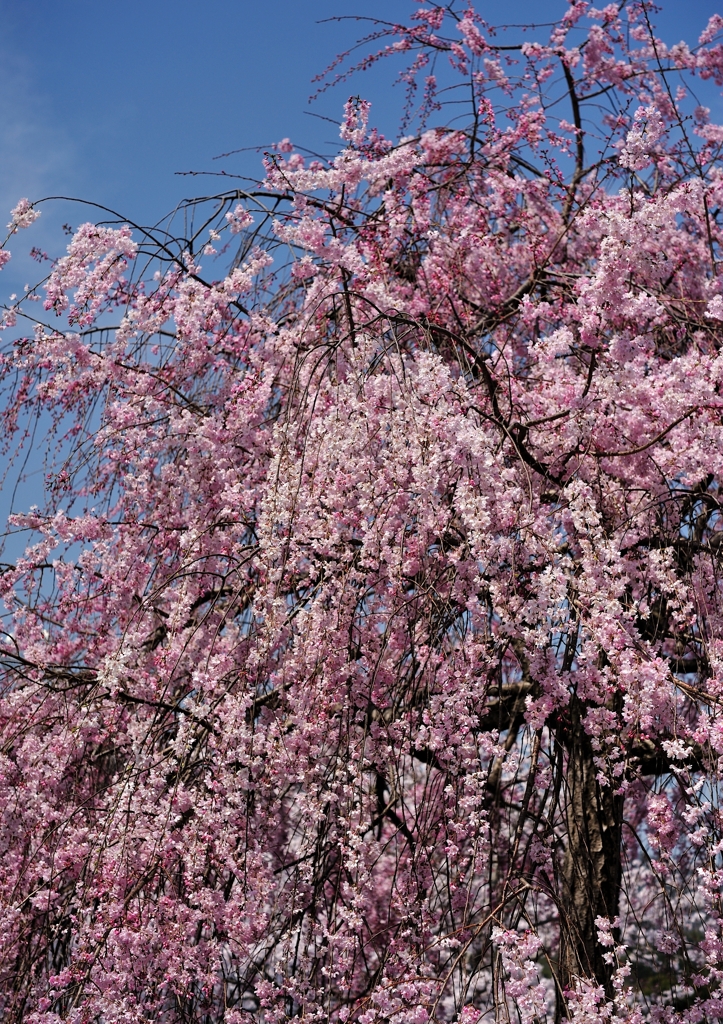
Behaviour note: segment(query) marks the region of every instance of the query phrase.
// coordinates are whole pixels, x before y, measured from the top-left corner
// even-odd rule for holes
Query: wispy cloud
[[[22,54],[11,52],[7,44],[0,43],[0,217],[5,218],[5,211],[10,209],[22,195],[35,199],[72,183],[77,162],[77,151],[70,132],[70,118],[63,124],[58,123],[48,101],[47,93],[34,85],[33,64]]]

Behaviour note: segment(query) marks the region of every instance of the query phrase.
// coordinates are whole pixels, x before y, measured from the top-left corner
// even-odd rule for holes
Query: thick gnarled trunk
[[[593,978],[604,987],[608,995],[612,994],[612,966],[605,962],[604,955],[607,951],[600,943],[595,922],[598,916],[613,920],[618,914],[622,873],[621,842],[623,799],[611,787],[600,784],[591,742],[582,725],[580,705],[572,707],[570,727],[564,738],[567,749],[566,794],[566,814],[568,835],[559,894],[560,930],[558,1019],[564,1015],[564,993],[578,977]]]

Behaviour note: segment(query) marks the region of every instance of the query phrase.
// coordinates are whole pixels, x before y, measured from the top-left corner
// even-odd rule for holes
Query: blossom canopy
[[[713,17],[693,45],[659,40],[648,1],[568,5],[551,33],[528,31],[512,44],[468,5],[420,3],[408,25],[377,26],[356,69],[340,57],[326,81],[402,55],[406,134],[394,142],[375,132],[368,102],[353,96],[345,106],[338,154],[310,160],[286,139],[265,157],[264,181],[195,199],[148,229],[101,210],[54,260],[35,250],[47,276],[4,308],[0,373],[4,448],[17,479],[44,437],[45,501],[11,515],[0,581],[5,611],[0,656],[0,1016],[27,1024],[318,1020],[383,1024],[494,1020],[689,1024],[723,1019],[723,713],[723,249],[723,130],[694,96],[696,87],[723,86],[723,18]],[[46,201],[21,199],[7,227],[14,249],[26,239]]]

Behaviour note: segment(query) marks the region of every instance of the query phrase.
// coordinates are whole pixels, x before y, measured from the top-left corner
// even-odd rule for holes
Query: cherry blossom
[[[695,44],[668,46],[656,36],[652,4],[567,5],[554,26],[505,37],[469,6],[423,3],[407,25],[378,25],[358,66],[334,62],[329,82],[406,54],[404,124],[396,141],[378,133],[368,101],[352,96],[341,115],[339,152],[310,161],[286,138],[266,155],[259,185],[200,198],[151,228],[106,218],[81,225],[43,278],[3,309],[0,372],[7,493],[17,484],[0,575],[4,615],[0,646],[0,1016],[30,1024],[333,1021],[387,1024],[497,1020],[690,1024],[723,1019],[723,515],[723,188],[721,127],[693,96],[723,82],[722,19],[712,17]],[[31,227],[45,201],[19,201],[8,230]],[[44,495],[32,506],[21,487],[30,469],[43,467]]]
[[[38,219],[40,215],[40,211],[36,210],[27,198],[22,198],[11,211],[11,219],[7,226],[11,233],[15,233],[20,228],[27,228]]]

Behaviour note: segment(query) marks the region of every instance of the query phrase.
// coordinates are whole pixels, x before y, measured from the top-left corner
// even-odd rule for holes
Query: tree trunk
[[[601,786],[597,779],[598,769],[594,762],[591,742],[583,727],[580,704],[576,700],[571,708],[571,725],[562,738],[567,749],[566,812],[568,835],[560,889],[560,938],[558,1019],[564,1015],[564,992],[576,977],[594,978],[611,997],[613,967],[604,961],[605,948],[599,944],[595,922],[598,915],[613,920],[618,914],[622,872],[621,843],[623,798],[614,794],[611,786]]]

